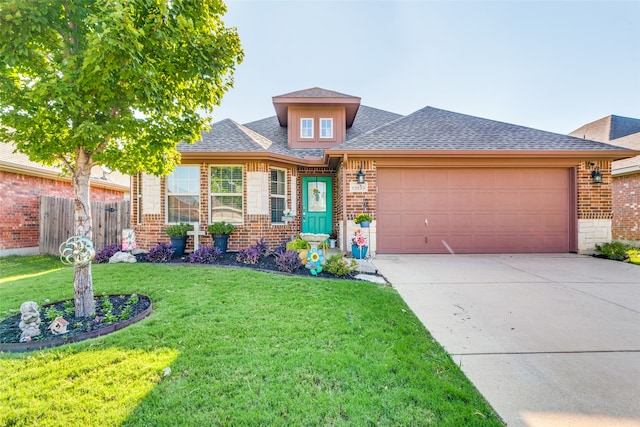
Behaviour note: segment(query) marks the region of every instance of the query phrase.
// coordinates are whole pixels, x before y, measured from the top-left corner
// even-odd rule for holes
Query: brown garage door
[[[569,252],[570,202],[569,170],[565,168],[495,169],[406,169],[380,168],[378,172],[377,253],[506,253]]]

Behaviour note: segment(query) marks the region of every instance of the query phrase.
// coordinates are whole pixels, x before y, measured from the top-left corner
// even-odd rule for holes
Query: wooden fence
[[[61,244],[74,234],[74,211],[72,199],[41,196],[40,201],[40,220],[39,247],[40,253],[59,255],[59,248]],[[115,245],[120,246],[123,228],[129,228],[130,220],[130,204],[127,200],[119,202],[91,202],[92,225],[94,249],[99,250],[108,245]]]

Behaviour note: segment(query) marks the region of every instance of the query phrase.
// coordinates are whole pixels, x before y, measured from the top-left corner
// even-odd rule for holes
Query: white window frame
[[[170,222],[169,219],[169,208],[170,204],[169,201],[170,197],[174,197],[195,196],[198,202],[198,212],[196,221],[182,221],[191,223],[200,221],[200,179],[201,181],[200,172],[200,166],[194,165],[177,165],[172,173],[167,176],[165,180],[165,222],[169,224],[175,224],[181,221]],[[197,169],[197,192],[170,192],[170,187],[169,180],[175,176],[179,170],[184,170],[184,168],[188,168]]]
[[[314,137],[314,120],[315,119],[306,117],[307,118],[300,118],[300,138],[303,139],[313,139]],[[310,135],[305,135],[305,128],[304,123],[309,121],[310,125]]]
[[[270,217],[272,218],[273,205],[272,202],[274,198],[279,199],[283,199],[284,201],[283,210],[287,209],[287,170],[280,168],[270,168],[269,173],[269,185],[270,183],[269,191]],[[271,174],[272,171],[278,171],[284,174],[282,183],[284,186],[284,194],[274,194],[272,191],[272,183],[273,185]],[[276,221],[270,221],[273,223],[284,223],[280,218]]]
[[[210,223],[221,221],[218,219],[214,219],[212,215],[213,203],[214,196],[225,196],[240,197],[241,203],[241,221],[227,221],[236,225],[240,225],[244,224],[245,201],[244,192],[244,188],[246,184],[246,180],[244,168],[242,165],[232,164],[210,164],[208,170],[208,177],[209,181],[208,185],[209,201],[208,215]],[[216,193],[212,192],[211,183],[212,168],[240,168],[242,180],[242,188],[240,193]]]
[[[332,139],[334,134],[333,129],[333,118],[320,118],[320,138],[327,139]],[[324,134],[325,129],[324,125],[323,127],[324,122],[326,122],[330,123],[330,132],[329,136]]]

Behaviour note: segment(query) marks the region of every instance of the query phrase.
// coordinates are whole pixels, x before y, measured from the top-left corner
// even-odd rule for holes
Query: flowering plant
[[[355,224],[359,224],[364,221],[370,222],[372,221],[372,217],[368,214],[364,213],[360,213],[362,214],[358,214],[354,219]]]
[[[283,215],[289,217],[287,216],[292,216],[292,213],[290,209],[284,209],[283,211]]]
[[[356,229],[354,236],[352,239],[352,243],[360,247],[367,246],[367,239],[364,235],[362,231],[362,229]]]

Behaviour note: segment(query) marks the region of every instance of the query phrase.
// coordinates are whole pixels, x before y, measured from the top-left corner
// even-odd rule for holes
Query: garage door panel
[[[495,199],[495,193],[486,191],[478,191],[472,193],[471,197],[471,204],[475,209],[480,210],[493,210],[496,202]],[[469,204],[469,201],[466,202]]]
[[[404,197],[403,193],[397,192],[386,192],[383,194],[379,194],[378,197],[379,204],[391,207],[400,207]]]
[[[459,191],[452,191],[449,196],[448,201],[448,205],[440,208],[444,209],[448,208],[449,211],[454,210],[467,210],[472,203],[473,197],[473,191]]]
[[[468,215],[471,217],[466,221],[467,226],[471,227],[475,229],[481,228],[485,228],[494,229],[497,219],[496,213],[490,212],[488,213],[478,213],[475,215]]]
[[[432,209],[439,206],[447,206],[449,199],[449,194],[444,191],[433,191],[431,190],[424,194],[424,210],[428,206]]]
[[[545,229],[550,231],[563,232],[566,228],[566,223],[565,225],[566,220],[565,216],[561,214],[557,214],[555,215],[547,215],[543,216],[542,220],[541,220],[543,224]]]
[[[378,172],[378,235],[377,240],[379,253],[447,253],[451,251],[459,253],[542,252],[569,252],[569,207],[570,203],[569,170],[565,168],[497,169],[472,168],[463,170],[425,169],[402,170],[381,168]],[[428,218],[428,227],[423,223]]]

